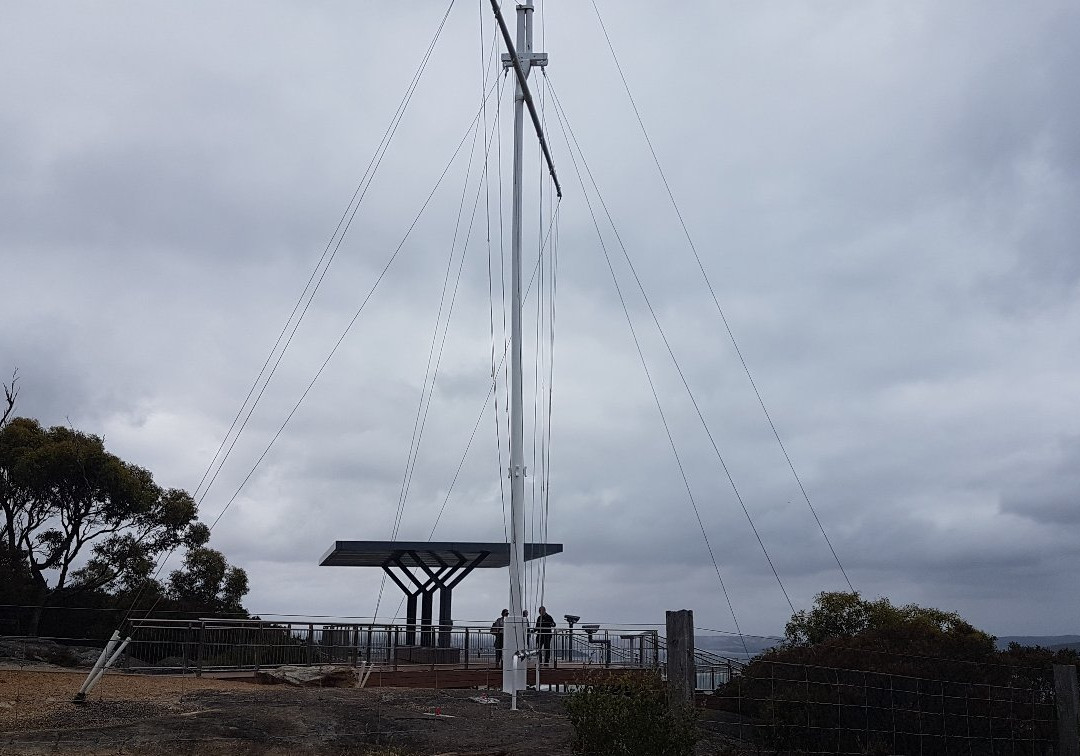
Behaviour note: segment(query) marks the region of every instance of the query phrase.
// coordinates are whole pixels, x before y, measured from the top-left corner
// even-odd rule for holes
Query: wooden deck
[[[369,678],[366,687],[454,688],[502,688],[502,669],[495,667],[477,667],[465,668],[449,666],[442,667],[406,668],[400,667],[396,670],[375,668]],[[540,672],[540,685],[578,685],[601,676],[608,677],[637,677],[645,674],[650,670],[639,668],[599,668],[595,666],[577,666],[543,667]],[[535,679],[535,666],[528,669],[528,684],[532,685]]]
[[[443,688],[485,688],[502,689],[502,669],[494,666],[429,665],[399,665],[396,670],[389,666],[376,666],[371,672],[366,684],[368,688],[397,687],[438,689]],[[560,667],[542,667],[540,674],[541,686],[553,685],[557,686],[578,685],[601,676],[608,678],[638,677],[649,673],[652,669],[621,667],[604,668],[593,665],[558,666]],[[254,670],[204,673],[204,677],[236,679],[253,679],[256,674]],[[535,666],[528,669],[528,684],[532,685],[535,679]]]

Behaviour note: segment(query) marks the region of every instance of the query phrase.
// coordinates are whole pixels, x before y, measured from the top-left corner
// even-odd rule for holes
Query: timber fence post
[[[695,650],[693,615],[692,610],[666,611],[668,696],[673,707],[693,706],[696,686],[694,654]]]
[[[1077,670],[1075,666],[1055,664],[1053,668],[1058,726],[1058,756],[1080,756],[1080,729],[1078,729],[1078,712],[1080,712],[1080,696],[1078,692]]]

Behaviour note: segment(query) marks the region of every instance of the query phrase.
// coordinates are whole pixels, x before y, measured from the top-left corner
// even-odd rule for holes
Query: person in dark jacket
[[[509,609],[503,609],[500,617],[493,622],[490,631],[494,638],[494,645],[496,661],[496,666],[501,668],[503,659],[503,651],[504,639],[503,632],[505,619],[509,614]]]
[[[538,660],[548,665],[551,660],[551,644],[553,632],[556,625],[554,618],[547,612],[545,607],[541,606],[538,610],[538,615],[535,624],[535,631],[537,639]]]

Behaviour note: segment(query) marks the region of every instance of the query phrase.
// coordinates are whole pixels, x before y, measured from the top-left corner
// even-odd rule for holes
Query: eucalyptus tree
[[[196,521],[197,505],[187,491],[158,487],[149,471],[108,452],[101,437],[60,426],[45,429],[34,419],[13,418],[0,428],[0,544],[11,575],[29,581],[28,591],[36,607],[30,624],[34,633],[46,605],[86,592],[131,589],[150,577],[158,556],[183,544],[184,535]]]
[[[210,613],[224,613],[248,615],[240,602],[248,592],[248,578],[245,570],[229,565],[224,555],[220,552],[207,546],[210,535],[210,529],[200,522],[189,527],[184,539],[184,544],[187,548],[181,569],[172,572],[169,578],[166,596],[182,610],[196,610],[203,614]]]

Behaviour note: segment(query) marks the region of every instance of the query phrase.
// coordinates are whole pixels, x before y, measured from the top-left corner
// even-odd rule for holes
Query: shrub
[[[574,730],[573,743],[575,751],[586,756],[688,756],[693,754],[695,744],[700,737],[696,714],[692,709],[673,708],[669,703],[666,688],[658,675],[643,677],[597,677],[569,696],[565,705]]]

